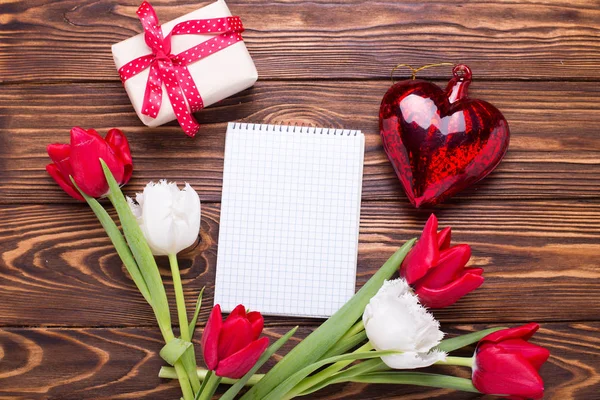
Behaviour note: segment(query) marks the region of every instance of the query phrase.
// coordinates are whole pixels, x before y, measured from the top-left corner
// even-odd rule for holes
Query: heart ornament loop
[[[507,151],[510,135],[508,123],[500,111],[490,103],[468,97],[468,88],[472,80],[472,70],[464,64],[454,65],[453,76],[448,83],[445,90],[430,82],[415,78],[418,71],[435,66],[454,64],[441,63],[424,66],[416,69],[402,63],[395,67],[392,73],[399,67],[406,66],[412,70],[412,79],[403,80],[392,85],[382,99],[379,118],[381,135],[385,151],[411,203],[416,207],[436,205],[481,180],[495,169]]]

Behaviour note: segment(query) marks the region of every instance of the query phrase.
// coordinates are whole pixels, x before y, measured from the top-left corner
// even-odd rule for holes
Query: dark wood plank
[[[112,329],[90,328],[81,329],[21,328],[0,329],[0,359],[0,398],[21,399],[153,399],[179,398],[177,382],[158,379],[157,373],[162,363],[158,353],[161,347],[160,336],[156,328],[128,328]],[[542,367],[541,374],[546,383],[546,399],[562,400],[567,398],[594,399],[600,389],[600,365],[596,361],[600,355],[600,323],[545,323],[532,341],[551,350],[551,359]],[[476,399],[477,395],[446,390],[419,388],[411,386],[342,384],[327,388],[310,397],[316,399],[338,399],[342,390],[344,399]],[[298,333],[266,366],[268,368],[298,341],[310,332],[310,328],[301,328]],[[468,377],[470,372],[465,368],[431,367],[430,371]],[[443,326],[444,330],[453,334],[486,328],[481,325]],[[267,328],[267,334],[272,338],[280,337],[292,325]]]
[[[262,77],[268,79],[309,78],[386,78],[393,66],[399,63],[419,65],[444,61],[464,62],[470,65],[478,77],[490,79],[555,79],[596,80],[600,79],[600,10],[595,2],[537,1],[469,1],[458,6],[452,1],[402,2],[387,0],[372,2],[281,1],[273,0],[242,1],[233,0],[228,3],[234,13],[241,16],[247,28],[245,39]],[[110,45],[142,31],[135,14],[139,0],[122,0],[117,3],[110,0],[19,0],[0,4],[3,19],[0,31],[1,49],[0,80],[5,82],[81,80],[118,80],[110,52]],[[153,2],[160,19],[166,21],[191,11],[208,2],[162,0]],[[425,72],[424,76],[445,76],[442,70]]]
[[[455,243],[470,243],[473,249],[472,265],[484,267],[486,279],[485,285],[450,308],[435,313],[444,322],[467,323],[514,321],[556,321],[597,320],[600,315],[600,283],[596,261],[600,252],[600,204],[580,201],[508,202],[471,201],[444,207],[436,212],[442,225],[452,225]],[[83,205],[42,205],[38,206],[4,206],[0,207],[0,301],[0,326],[122,326],[153,325],[153,315],[124,270],[110,243],[92,213]],[[418,212],[399,202],[369,202],[362,205],[357,287],[361,286],[405,240],[418,235],[429,213],[425,210]],[[211,301],[213,296],[218,234],[219,205],[204,203],[200,243],[197,247],[180,255],[182,273],[188,307],[193,309],[198,290],[206,285],[206,300]],[[159,262],[172,301],[168,262],[160,258]],[[298,323],[310,324],[313,320],[298,320]],[[206,318],[208,309],[203,309],[202,318]],[[271,323],[282,321],[272,317]]]
[[[187,138],[176,124],[154,129],[143,127],[132,110],[122,86],[117,83],[96,84],[8,85],[0,92],[0,203],[62,203],[69,200],[45,172],[44,167],[49,161],[45,150],[47,143],[68,141],[68,131],[74,125],[93,127],[104,133],[111,127],[121,127],[129,136],[132,144],[135,166],[134,178],[127,189],[139,191],[148,181],[163,178],[189,182],[199,191],[203,200],[220,201],[224,141],[226,122],[234,120],[261,123],[300,123],[319,126],[357,128],[366,133],[366,153],[363,194],[364,200],[405,199],[404,193],[383,150],[378,132],[378,111],[381,97],[389,86],[388,81],[341,82],[260,82],[253,88],[198,113],[199,120],[205,125],[194,140]],[[489,199],[493,201],[548,198],[598,198],[600,191],[600,138],[597,134],[597,123],[600,119],[600,86],[586,83],[510,82],[475,82],[472,86],[472,95],[495,103],[506,115],[512,130],[511,144],[508,155],[498,169],[481,183],[457,196],[461,199]]]

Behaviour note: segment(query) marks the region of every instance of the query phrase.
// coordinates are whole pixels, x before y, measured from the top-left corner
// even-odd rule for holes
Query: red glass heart
[[[498,165],[506,152],[510,136],[508,124],[500,111],[488,102],[468,98],[467,90],[471,80],[471,70],[465,65],[456,65],[453,70],[453,77],[449,82],[445,91],[435,84],[419,79],[401,81],[393,85],[384,96],[380,108],[380,131],[385,150],[409,199],[414,206],[434,205],[454,195],[485,177]]]

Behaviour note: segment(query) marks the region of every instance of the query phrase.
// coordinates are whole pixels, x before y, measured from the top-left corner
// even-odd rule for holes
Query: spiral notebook
[[[229,123],[226,135],[224,170],[217,262],[215,300],[226,313],[239,304],[267,315],[277,315],[311,317],[329,317],[354,295],[355,288],[364,152],[364,136],[360,131],[306,127]]]

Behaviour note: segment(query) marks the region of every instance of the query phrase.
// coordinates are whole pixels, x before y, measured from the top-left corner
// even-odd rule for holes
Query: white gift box
[[[188,65],[188,69],[199,91],[205,107],[237,93],[254,85],[258,78],[257,70],[243,41],[240,41],[209,56]],[[125,81],[124,85],[133,106],[140,120],[147,126],[155,127],[177,119],[171,104],[164,83],[162,103],[156,119],[141,113],[150,67]],[[153,53],[147,45],[144,38],[144,32],[113,45],[112,51],[117,70],[134,59]],[[191,20],[233,16],[223,0],[218,1],[161,25],[162,32],[165,37],[179,23]],[[178,54],[214,37],[214,35],[188,34],[171,36],[171,54]]]

